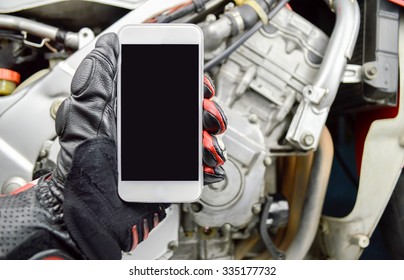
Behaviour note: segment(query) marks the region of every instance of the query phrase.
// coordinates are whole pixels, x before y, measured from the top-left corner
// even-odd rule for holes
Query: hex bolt
[[[351,235],[350,243],[354,245],[356,245],[362,248],[365,248],[369,246],[370,241],[369,237],[363,234],[357,234],[352,236]]]
[[[268,157],[265,157],[264,161],[264,165],[268,167],[269,166],[272,164],[272,160],[271,157],[267,156]]]
[[[252,114],[248,116],[248,121],[253,124],[257,123],[258,121],[258,116],[256,114]]]
[[[217,20],[216,16],[213,14],[208,14],[206,17],[206,22],[211,23]]]
[[[224,223],[226,224],[222,225],[221,230],[224,232],[222,233],[226,233],[230,232],[232,227],[229,223]]]
[[[253,205],[252,208],[252,212],[255,214],[259,214],[261,211],[261,204],[257,203]]]
[[[313,135],[311,134],[305,134],[304,136],[303,134],[302,140],[302,144],[307,147],[309,147],[314,144],[314,140],[315,140]]]
[[[42,158],[46,157],[47,155],[47,151],[45,149],[41,149],[39,153],[39,157]]]
[[[371,80],[375,79],[377,75],[378,71],[376,67],[374,66],[370,66],[372,67],[366,67],[364,70],[364,74],[366,79]]]

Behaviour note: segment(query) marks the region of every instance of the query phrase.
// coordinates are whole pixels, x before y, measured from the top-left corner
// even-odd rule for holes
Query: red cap
[[[392,2],[401,6],[404,6],[404,0],[390,0],[390,2]]]
[[[2,68],[0,68],[0,79],[11,81],[17,84],[21,83],[20,82],[20,75],[19,73],[8,69]]]

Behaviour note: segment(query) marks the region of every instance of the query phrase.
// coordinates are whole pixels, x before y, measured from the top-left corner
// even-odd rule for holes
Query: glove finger
[[[55,170],[56,177],[58,181],[63,182],[70,169],[73,154],[77,146],[86,140],[94,138],[98,136],[105,136],[115,141],[116,135],[116,123],[114,109],[116,90],[116,76],[119,51],[119,45],[117,35],[112,33],[108,33],[100,37],[97,42],[94,50],[89,53],[79,66],[73,78],[71,89],[72,95],[64,101],[58,110],[55,124],[61,147],[58,157],[57,167]]]
[[[116,75],[119,52],[119,45],[117,36],[113,33],[109,33],[102,36],[98,39],[94,50],[89,53],[79,66],[73,78],[71,88],[72,95],[61,106],[56,119],[56,130],[61,139],[65,134],[69,134],[69,139],[81,140],[90,136],[105,136],[115,138],[116,132],[114,106],[116,91],[116,83],[115,79]],[[86,133],[76,135],[76,131]]]
[[[227,118],[224,112],[220,106],[214,101],[209,99],[204,99],[203,104],[203,122],[204,130],[211,134],[220,134],[224,132],[227,128]]]
[[[203,133],[203,160],[204,164],[210,167],[216,167],[220,165],[223,165],[226,160],[226,150],[224,145],[222,141],[217,139],[216,137],[211,135],[205,131]]]
[[[207,99],[211,99],[215,94],[215,89],[213,83],[213,82],[209,76],[205,75],[204,78],[204,98]]]
[[[222,181],[226,178],[226,174],[224,169],[220,166],[218,166],[214,168],[208,166],[204,166],[204,185],[206,185],[216,183]]]

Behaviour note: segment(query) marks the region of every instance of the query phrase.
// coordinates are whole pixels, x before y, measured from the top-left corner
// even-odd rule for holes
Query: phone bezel
[[[199,84],[199,113],[198,111],[199,120],[198,124],[200,133],[198,138],[199,154],[199,164],[198,181],[122,181],[121,174],[121,121],[120,114],[121,106],[120,102],[121,88],[121,77],[120,73],[121,59],[121,55],[119,58],[119,64],[117,94],[117,137],[118,159],[118,193],[121,199],[130,202],[191,202],[197,200],[201,194],[203,183],[202,152],[202,113],[203,91],[203,34],[201,30],[198,26],[191,24],[137,24],[124,26],[118,33],[120,44],[120,49],[123,44],[197,44],[199,47],[199,76],[198,80]]]

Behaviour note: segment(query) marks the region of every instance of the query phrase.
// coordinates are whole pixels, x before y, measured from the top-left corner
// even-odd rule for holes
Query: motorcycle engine
[[[219,258],[233,258],[232,239],[242,239],[248,237],[258,221],[258,217],[264,197],[264,193],[276,193],[276,156],[300,153],[284,139],[295,110],[301,99],[304,86],[312,83],[319,69],[329,39],[322,31],[300,16],[287,8],[283,8],[270,22],[257,32],[230,56],[213,77],[216,85],[217,99],[228,115],[229,127],[223,138],[227,148],[228,161],[224,165],[228,178],[222,183],[205,186],[200,201],[183,207],[186,213],[183,217],[194,222],[203,229],[196,237],[188,232],[183,234],[178,253],[173,257],[210,259]],[[181,245],[187,245],[187,250],[181,250]],[[190,244],[198,247],[189,251]],[[213,234],[211,228],[220,229]],[[210,40],[207,35],[205,40]]]

